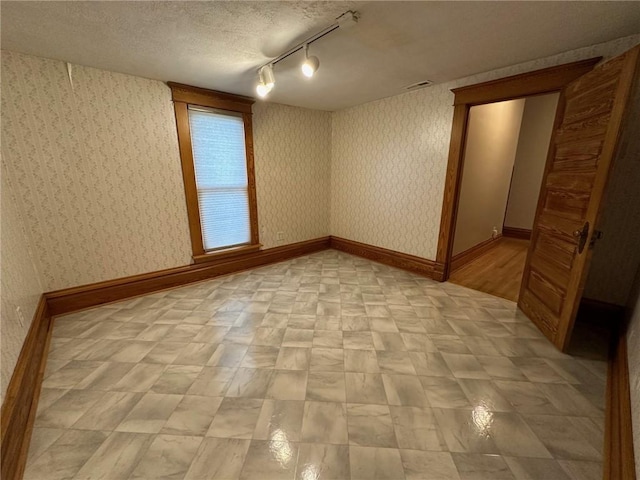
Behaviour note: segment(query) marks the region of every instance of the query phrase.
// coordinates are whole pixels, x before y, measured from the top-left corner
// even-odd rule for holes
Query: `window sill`
[[[222,261],[228,259],[259,251],[263,244],[254,244],[252,245],[244,245],[239,247],[235,247],[210,253],[206,253],[201,255],[194,255],[193,258],[195,264],[199,264],[218,261]]]

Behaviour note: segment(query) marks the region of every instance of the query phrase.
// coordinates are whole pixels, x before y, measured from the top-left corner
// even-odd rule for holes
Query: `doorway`
[[[454,230],[450,282],[491,294],[517,302],[532,229],[559,97],[559,92],[474,106],[470,108],[466,138],[457,216]]]
[[[640,45],[618,56],[596,66],[598,58],[559,66],[454,90],[454,113],[437,256],[443,280],[447,280],[451,274],[454,243],[454,235],[460,200],[467,131],[471,107],[540,94],[561,91],[541,189],[518,298],[518,307],[558,349],[567,350],[584,290],[594,245],[603,235],[599,230],[607,185],[614,161],[626,148],[620,134],[633,128],[630,101],[640,84]]]

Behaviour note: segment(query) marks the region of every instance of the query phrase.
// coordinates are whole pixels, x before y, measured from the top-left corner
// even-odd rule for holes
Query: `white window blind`
[[[245,143],[243,118],[238,115],[193,107],[189,107],[189,120],[195,173],[204,248],[207,251],[250,243],[251,237]]]

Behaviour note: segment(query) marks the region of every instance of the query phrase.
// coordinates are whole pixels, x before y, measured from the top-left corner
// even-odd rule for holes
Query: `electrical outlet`
[[[276,236],[277,241],[284,241],[284,232],[280,231],[278,232],[277,233],[277,238]]]
[[[494,225],[492,232],[492,237],[493,239],[497,238],[498,234],[497,226],[496,228]]]
[[[24,328],[24,325],[25,321],[24,316],[22,310],[20,306],[17,306],[16,309],[16,314],[21,328]]]

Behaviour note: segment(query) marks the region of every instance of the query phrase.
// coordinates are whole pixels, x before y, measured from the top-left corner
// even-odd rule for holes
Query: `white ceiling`
[[[362,16],[357,26],[333,32],[312,45],[309,51],[320,58],[320,68],[314,79],[305,79],[298,69],[303,53],[296,53],[276,66],[276,87],[267,99],[279,103],[325,110],[335,110],[402,93],[406,86],[425,79],[442,82],[606,41],[640,32],[640,2],[301,2],[243,2],[78,1],[70,2],[46,1],[1,1],[1,48],[164,81],[174,81],[234,93],[254,96],[257,68],[305,38],[331,24],[337,16],[349,9],[357,10]]]

